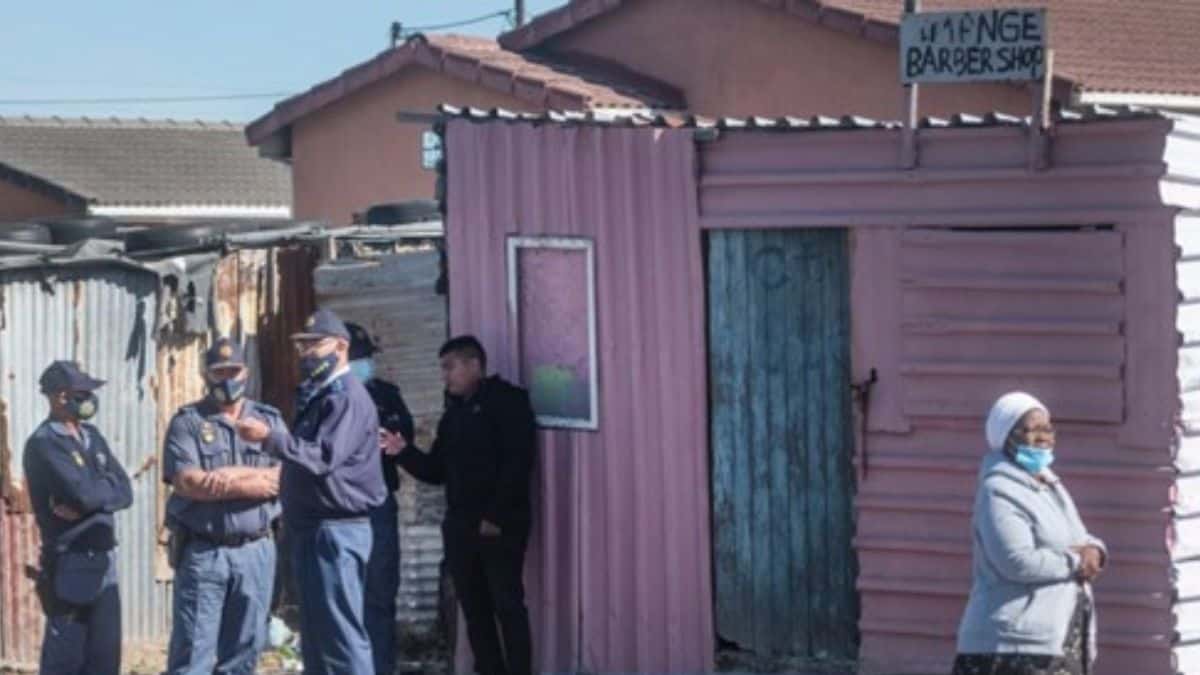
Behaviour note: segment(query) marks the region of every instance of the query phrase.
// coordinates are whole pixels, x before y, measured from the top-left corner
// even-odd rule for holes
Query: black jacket
[[[447,406],[438,426],[436,440],[428,455],[410,445],[399,454],[399,464],[420,481],[446,485],[447,510],[446,521],[475,528],[483,518],[497,525],[506,533],[520,534],[528,532],[531,518],[531,481],[535,457],[535,421],[527,391],[494,376],[484,380],[476,394],[467,400],[448,396]]]
[[[393,383],[373,377],[365,385],[376,407],[380,426],[392,432],[400,432],[406,439],[414,439],[414,420],[402,396],[400,389]],[[380,453],[384,476],[389,492],[394,492],[400,487],[397,467],[397,457]]]

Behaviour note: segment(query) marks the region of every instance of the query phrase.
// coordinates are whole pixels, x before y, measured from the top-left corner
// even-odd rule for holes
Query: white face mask
[[[354,360],[349,362],[349,367],[353,375],[357,377],[362,382],[366,382],[373,378],[375,369],[373,359],[368,358]]]

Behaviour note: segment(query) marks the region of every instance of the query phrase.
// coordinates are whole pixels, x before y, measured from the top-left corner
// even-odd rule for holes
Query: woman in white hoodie
[[[1096,623],[1090,583],[1102,572],[1107,556],[1103,542],[1086,531],[1072,500],[1056,474],[1049,469],[1054,457],[1055,434],[1047,408],[1031,395],[1015,391],[996,400],[986,422],[986,435],[990,451],[982,462],[973,515],[973,584],[959,629],[954,675],[1086,675],[1096,656]]]

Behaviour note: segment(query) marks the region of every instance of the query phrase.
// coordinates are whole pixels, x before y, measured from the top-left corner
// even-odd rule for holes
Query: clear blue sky
[[[0,116],[24,115],[105,116],[249,121],[269,110],[278,97],[215,101],[86,104],[14,102],[53,99],[163,98],[299,92],[387,48],[391,21],[414,27],[447,23],[512,8],[512,0],[74,0],[48,1],[37,3],[7,2],[0,17]],[[499,18],[451,31],[492,37],[508,28],[506,19]],[[562,4],[566,0],[527,0],[527,15],[532,16]]]

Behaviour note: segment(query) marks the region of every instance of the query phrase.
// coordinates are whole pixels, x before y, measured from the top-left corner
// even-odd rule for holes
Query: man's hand
[[[409,444],[408,440],[399,432],[391,432],[384,428],[379,428],[380,447],[384,454],[388,456],[396,456]]]
[[[1084,581],[1091,581],[1098,577],[1103,568],[1104,558],[1102,551],[1098,547],[1091,545],[1076,547],[1072,547],[1072,550],[1078,554],[1081,560],[1079,569],[1077,573],[1080,579]]]
[[[502,533],[500,527],[485,519],[480,522],[480,535],[486,537],[499,537]]]
[[[57,502],[52,496],[50,504],[52,505],[52,512],[58,517],[69,522],[74,522],[81,519],[82,514],[65,504]]]
[[[262,471],[243,479],[242,491],[247,499],[273,499],[279,495],[279,475],[277,471]]]
[[[248,417],[237,422],[236,428],[239,435],[243,440],[253,443],[259,443],[265,440],[270,434],[270,427],[264,422],[256,418]]]

